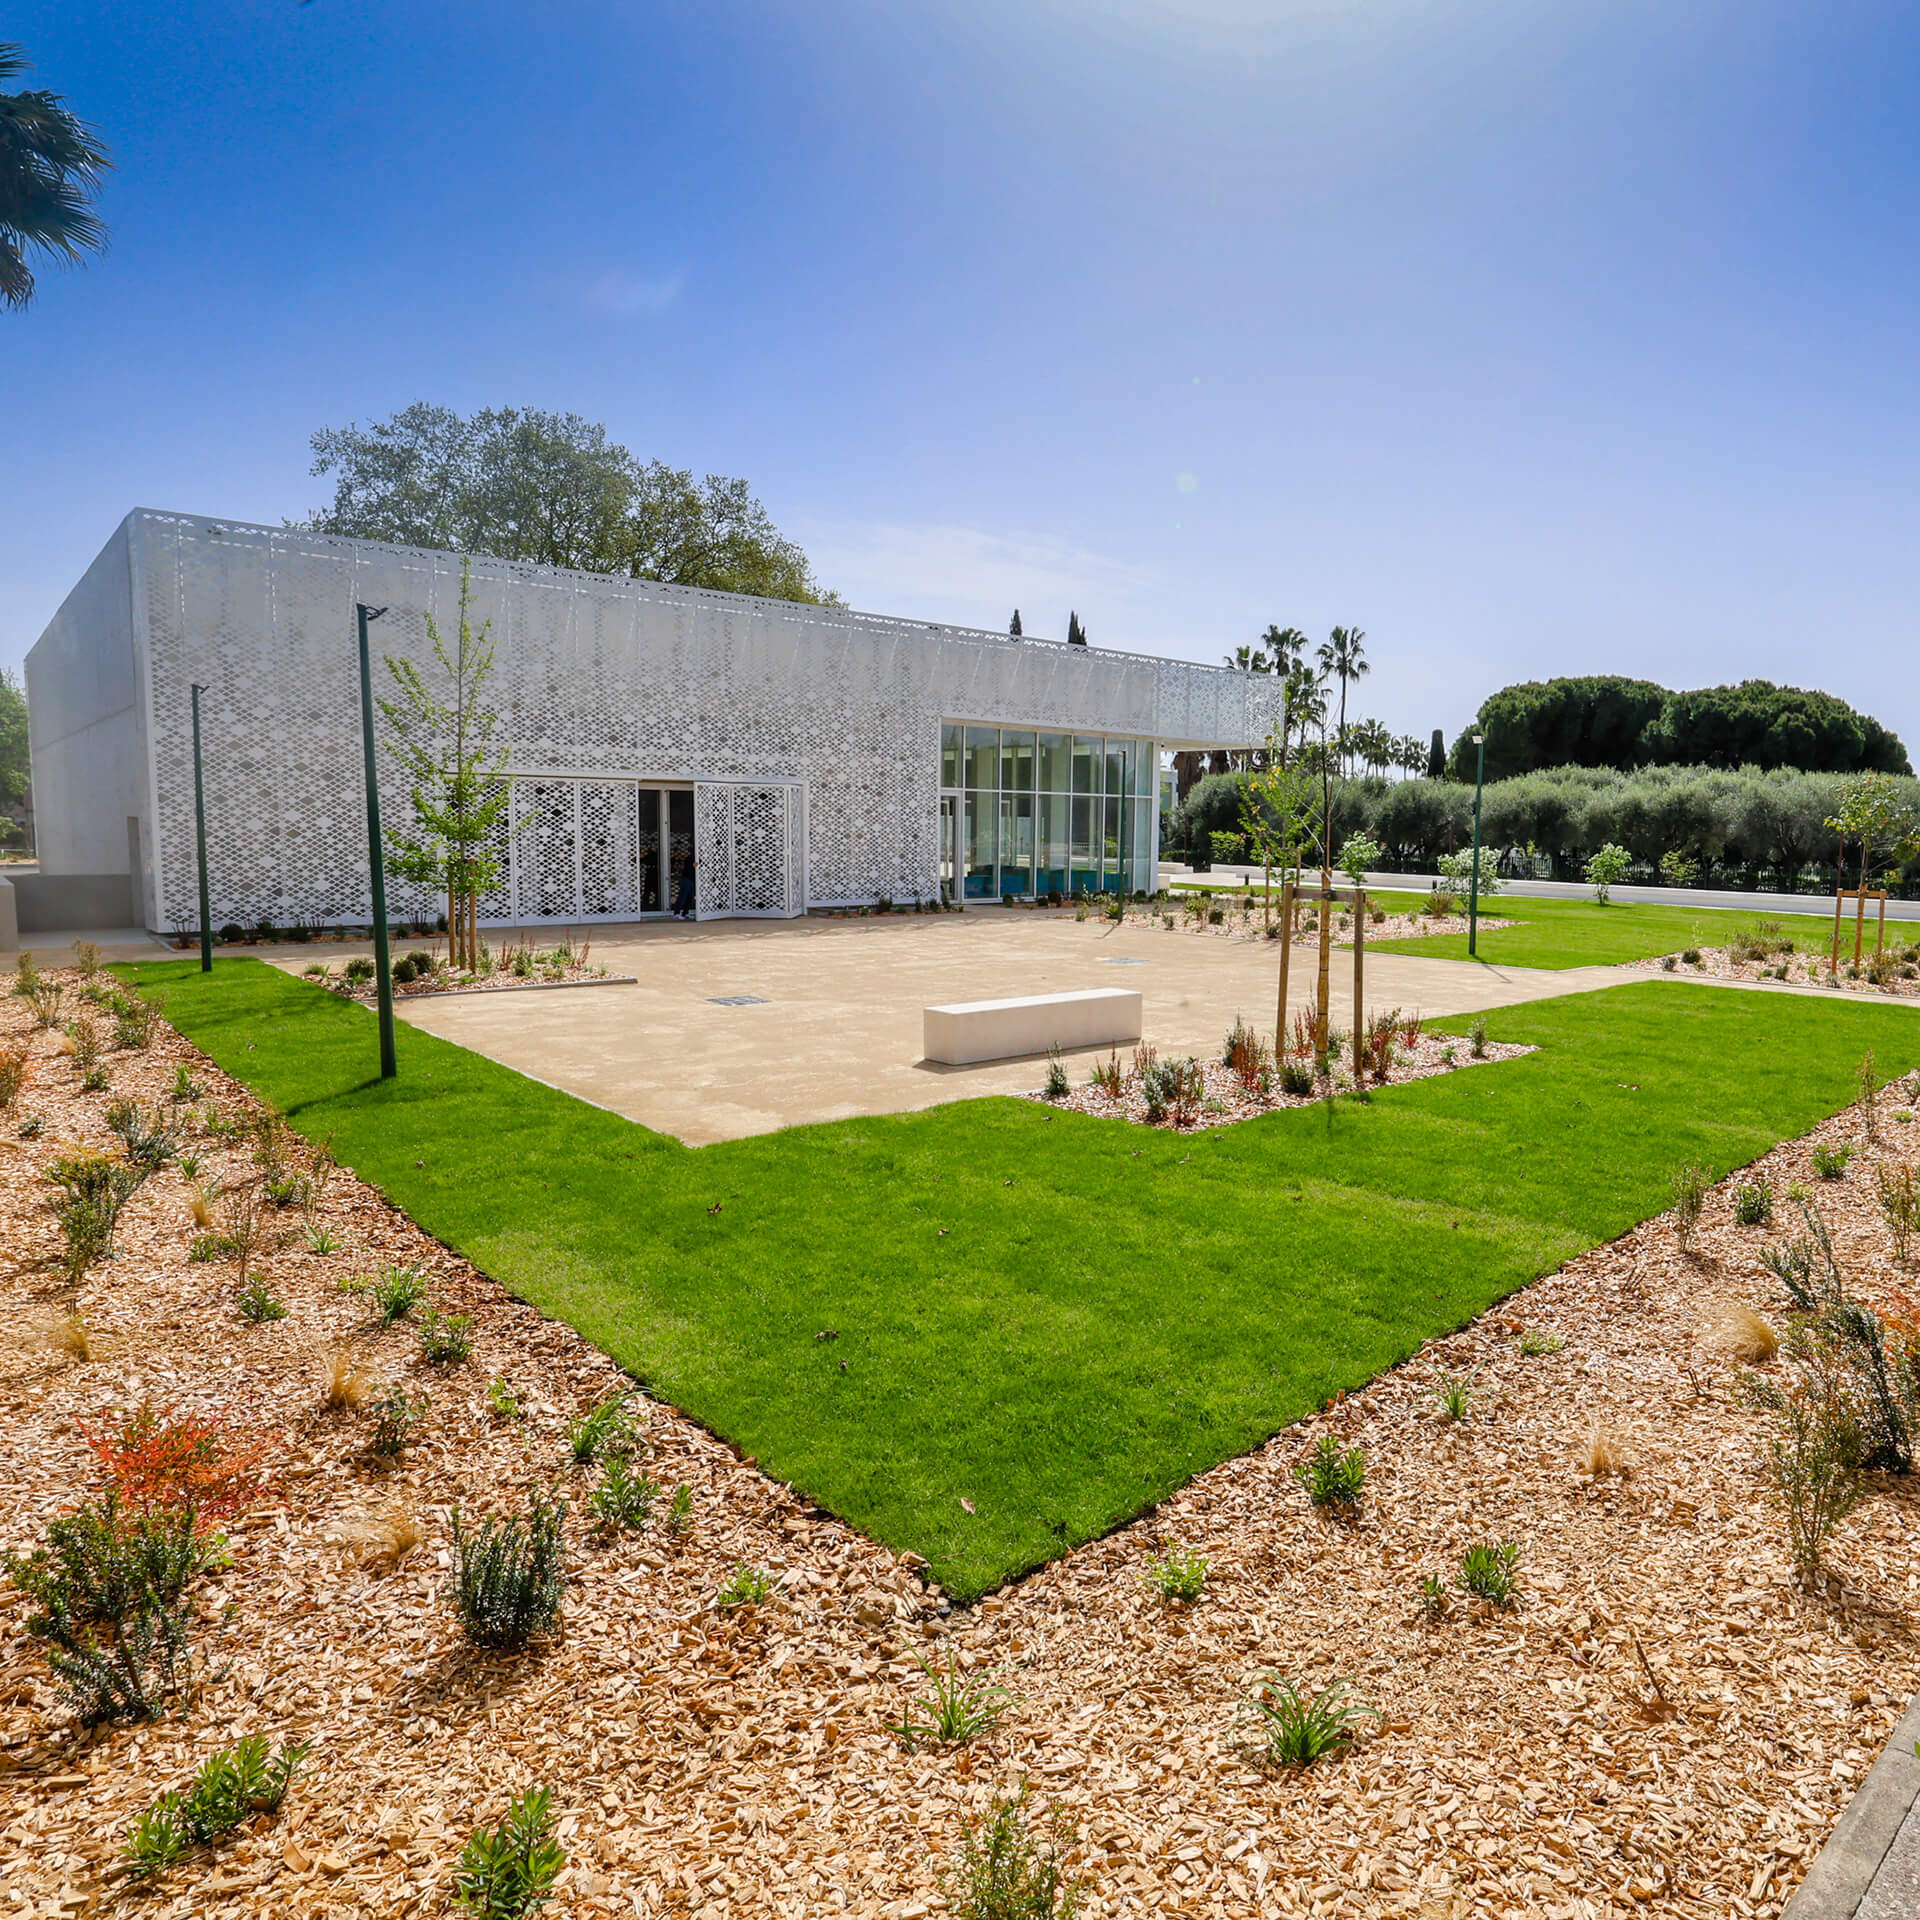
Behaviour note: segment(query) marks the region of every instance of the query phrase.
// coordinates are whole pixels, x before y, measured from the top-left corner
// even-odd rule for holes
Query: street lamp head
[[[379,619],[389,609],[384,606],[376,608],[367,606],[363,603],[357,603],[360,614],[369,622]]]
[[[1484,744],[1484,733],[1477,731],[1470,736],[1471,743],[1478,747]]]

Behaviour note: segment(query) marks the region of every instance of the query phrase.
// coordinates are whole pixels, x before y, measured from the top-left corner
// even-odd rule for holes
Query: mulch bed
[[[1137,1054],[1131,1062],[1112,1056],[1124,1074],[1118,1100],[1093,1083],[1073,1088],[1065,1097],[1050,1101],[1043,1089],[1030,1092],[1028,1098],[1093,1116],[1118,1118],[1177,1131],[1203,1129],[1249,1120],[1280,1108],[1310,1105],[1332,1094],[1351,1093],[1354,1087],[1351,1042],[1344,1044],[1328,1078],[1316,1080],[1310,1090],[1290,1095],[1273,1082],[1264,1093],[1249,1088],[1238,1073],[1215,1059],[1199,1063],[1205,1090],[1202,1100],[1183,1116],[1166,1111],[1159,1120],[1150,1119]],[[1455,1035],[1422,1033],[1410,1046],[1403,1038],[1394,1043],[1392,1064],[1384,1078],[1368,1072],[1366,1090],[1404,1083],[1488,1063],[1518,1058],[1536,1050],[1530,1046],[1484,1041],[1478,1056],[1467,1041]],[[1311,1055],[1299,1063],[1311,1067]]]
[[[241,1412],[281,1439],[272,1495],[235,1527],[233,1565],[202,1583],[204,1675],[174,1718],[85,1734],[56,1705],[15,1595],[0,1588],[0,1913],[96,1913],[128,1821],[208,1753],[253,1730],[317,1742],[281,1816],[176,1869],[138,1906],[163,1917],[444,1913],[452,1859],[467,1831],[525,1784],[553,1785],[569,1862],[558,1911],[571,1916],[917,1916],[940,1910],[934,1864],[954,1860],[960,1821],[1018,1780],[1077,1827],[1087,1914],[1445,1916],[1777,1915],[1920,1678],[1914,1488],[1878,1488],[1846,1527],[1833,1555],[1846,1591],[1815,1601],[1796,1592],[1759,1468],[1762,1431],[1706,1337],[1721,1299],[1773,1309],[1761,1230],[1735,1227],[1727,1191],[1714,1192],[1689,1257],[1665,1217],[1577,1260],[1308,1423],[1202,1475],[1148,1516],[970,1609],[948,1610],[914,1565],[819,1512],[670,1407],[649,1406],[650,1472],[693,1493],[691,1534],[594,1541],[562,1428],[623,1379],[609,1360],[500,1290],[343,1171],[329,1181],[315,1217],[345,1251],[312,1253],[291,1213],[263,1265],[290,1318],[256,1328],[237,1318],[231,1265],[188,1263],[188,1184],[169,1169],[130,1202],[116,1256],[69,1295],[51,1268],[44,1167],[65,1142],[107,1147],[103,1108],[17,999],[0,1000],[0,1043],[31,1037],[39,1072],[0,1129],[0,1231],[5,1247],[0,1544],[20,1551],[95,1481],[76,1421],[135,1404]],[[544,1651],[512,1657],[470,1651],[443,1603],[450,1509],[514,1506],[536,1486],[572,1492],[565,1635]],[[1848,1112],[1742,1176],[1810,1183],[1864,1292],[1900,1281],[1873,1198],[1873,1163],[1913,1162],[1919,1131],[1884,1102],[1877,1143]],[[1238,1703],[1264,1668],[1313,1686],[1344,1676],[1385,1720],[1354,1752],[1297,1775],[1262,1765]],[[1017,1703],[1002,1727],[961,1750],[904,1754],[882,1724],[902,1712],[924,1651],[1003,1676]],[[427,1267],[438,1304],[474,1316],[473,1363],[430,1369],[406,1325],[377,1329],[339,1280],[402,1259]],[[340,1347],[433,1401],[422,1437],[390,1471],[369,1464],[366,1414],[322,1409],[322,1355]],[[1415,1589],[1474,1540],[1521,1542],[1519,1606],[1427,1625]],[[1292,1471],[1321,1431],[1367,1448],[1368,1500],[1352,1526],[1316,1520]],[[229,1114],[250,1108],[245,1094],[164,1028],[151,1051],[108,1055],[114,1092],[159,1099],[183,1062]],[[1142,1575],[1174,1541],[1208,1556],[1207,1590],[1193,1608],[1164,1607]],[[724,1617],[712,1599],[736,1561],[783,1576],[777,1601]],[[424,1542],[391,1569],[365,1547],[395,1511],[417,1517]],[[245,1147],[195,1136],[202,1183],[248,1178]],[[1841,1182],[1812,1180],[1811,1142],[1848,1139],[1860,1148]],[[96,1357],[76,1361],[44,1332],[64,1310],[82,1312]],[[1433,1386],[1475,1369],[1469,1418],[1443,1422]],[[1582,1463],[1591,1431],[1614,1435],[1628,1471],[1594,1478]],[[527,1415],[494,1419],[484,1387],[509,1380]],[[1564,1343],[1527,1358],[1522,1328]]]
[[[1216,925],[1176,908],[1129,907],[1129,922],[1147,919],[1162,927],[1169,917],[1173,922],[1172,931],[1258,939],[1270,938],[1259,904],[1246,909],[1231,896],[1223,896],[1214,904],[1225,909],[1223,923]],[[1370,942],[1468,934],[1470,922],[1466,914],[1389,913],[1377,921],[1370,917],[1365,937]],[[1352,946],[1351,913],[1336,913],[1332,944],[1343,949]],[[1297,920],[1293,945],[1318,947],[1318,927],[1306,928],[1304,911]],[[1478,919],[1478,930],[1484,934],[1516,924],[1483,912]],[[1276,900],[1271,923],[1277,927],[1280,911]]]
[[[1778,953],[1761,962],[1738,958],[1727,948],[1699,948],[1697,960],[1688,961],[1678,953],[1631,962],[1638,967],[1692,977],[1753,981],[1772,981],[1887,997],[1920,997],[1920,964],[1897,953],[1890,941],[1887,952],[1894,971],[1878,983],[1867,977],[1864,965],[1856,975],[1851,958],[1850,930],[1838,977],[1831,973],[1825,957],[1802,952]],[[1871,941],[1866,952],[1871,961]]]

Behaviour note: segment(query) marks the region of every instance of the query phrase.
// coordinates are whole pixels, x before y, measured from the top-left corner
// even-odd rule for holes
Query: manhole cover
[[[1129,965],[1146,964],[1145,958],[1139,957],[1119,957],[1103,956],[1100,960],[1101,964]]]
[[[709,1004],[728,1006],[745,1006],[769,1004],[763,997],[751,995],[715,996],[709,999]]]

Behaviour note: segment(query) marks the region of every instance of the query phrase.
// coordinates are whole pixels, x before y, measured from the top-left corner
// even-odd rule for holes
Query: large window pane
[[[1105,744],[1099,739],[1075,738],[1072,749],[1073,791],[1077,794],[1098,794],[1101,790],[1101,777]]]
[[[1135,768],[1134,793],[1141,797],[1151,797],[1154,793],[1160,777],[1159,752],[1151,743],[1139,742],[1135,744]]]
[[[997,801],[993,795],[968,792],[965,797],[965,836],[966,856],[965,891],[968,898],[990,899],[997,897],[996,866]]]
[[[1150,801],[1131,801],[1127,808],[1127,836],[1129,847],[1126,884],[1129,892],[1140,890],[1152,892],[1157,885],[1157,867],[1151,843],[1153,808]]]
[[[1068,734],[1042,733],[1038,737],[1038,786],[1044,792],[1065,793],[1071,790],[1071,742]]]
[[[961,786],[960,769],[962,746],[962,729],[957,725],[943,724],[941,731],[941,787],[949,789]]]
[[[1044,794],[1039,797],[1039,823],[1036,852],[1036,891],[1042,893],[1065,893],[1071,890],[1069,859],[1069,813],[1072,802],[1064,795]]]
[[[1001,734],[1000,786],[1003,791],[1031,793],[1034,787],[1034,733],[1006,730]]]
[[[998,783],[999,729],[993,728],[967,727],[965,734],[965,784],[970,789],[993,790]]]
[[[1103,886],[1110,891],[1120,889],[1122,882],[1122,810],[1124,803],[1121,799],[1110,797],[1101,802],[1103,825],[1101,854],[1102,860]]]
[[[1101,802],[1087,797],[1075,796],[1071,802],[1070,867],[1071,891],[1097,891],[1099,886],[1095,814]]]
[[[1109,739],[1106,743],[1106,774],[1105,791],[1109,796],[1126,794],[1131,791],[1134,750],[1132,741]]]
[[[1029,794],[1001,794],[1000,799],[1000,846],[1001,856],[999,890],[1001,896],[1024,895],[1032,891],[1033,839],[1033,797]]]

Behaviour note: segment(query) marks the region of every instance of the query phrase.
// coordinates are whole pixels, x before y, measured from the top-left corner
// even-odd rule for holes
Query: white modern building
[[[475,557],[471,608],[496,650],[487,692],[515,795],[499,850],[504,881],[482,913],[493,923],[627,921],[667,911],[691,855],[701,916],[794,914],[830,906],[1152,887],[1163,753],[1256,745],[1268,735],[1275,683],[1225,668]],[[41,884],[125,904],[126,920],[166,934],[198,927],[191,689],[200,686],[210,901],[215,924],[364,924],[370,912],[355,604],[386,609],[372,629],[377,694],[392,690],[386,657],[408,657],[433,674],[426,616],[454,635],[463,561],[458,555],[145,509],[130,513],[66,600],[26,661]],[[408,786],[382,751],[381,804],[387,826],[407,820]],[[432,920],[439,902],[399,883],[389,891],[394,919]]]

